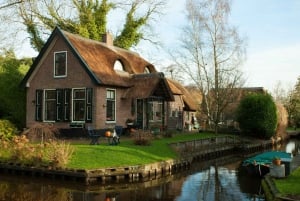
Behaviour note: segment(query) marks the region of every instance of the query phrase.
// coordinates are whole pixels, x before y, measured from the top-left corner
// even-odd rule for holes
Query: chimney
[[[106,33],[102,35],[102,42],[103,42],[110,46],[113,46],[113,37],[111,33],[110,32],[106,32]]]

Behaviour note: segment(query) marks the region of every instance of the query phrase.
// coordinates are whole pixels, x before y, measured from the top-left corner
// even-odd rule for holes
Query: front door
[[[138,128],[143,129],[144,125],[144,100],[142,99],[137,99],[137,107],[136,111],[137,111],[136,123],[138,127]]]

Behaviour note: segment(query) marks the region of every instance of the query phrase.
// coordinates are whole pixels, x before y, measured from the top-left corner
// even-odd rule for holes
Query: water
[[[238,169],[241,159],[229,157],[222,160],[213,160],[209,162],[193,164],[193,168],[185,172],[167,177],[145,182],[121,183],[101,185],[101,184],[89,187],[69,182],[56,181],[18,176],[4,175],[0,174],[0,201],[80,201],[174,201],[241,201],[265,201],[264,196],[259,179],[251,178],[239,174]],[[298,149],[299,151],[299,146],[292,141],[285,146],[281,148],[291,152]]]

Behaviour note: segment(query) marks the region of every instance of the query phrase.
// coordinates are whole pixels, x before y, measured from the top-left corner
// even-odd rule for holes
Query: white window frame
[[[56,94],[56,91],[56,89],[44,89],[43,92],[43,111],[42,109],[43,115],[43,122],[55,122],[56,118],[56,115],[54,120],[47,120],[46,118],[47,114],[46,109],[47,111],[46,98],[46,92],[49,91],[55,91]],[[55,106],[56,104],[56,98],[55,100]],[[56,95],[55,93],[55,97]],[[55,109],[56,111],[56,108]]]
[[[72,96],[71,103],[72,107],[70,108],[72,109],[71,114],[71,120],[72,118],[71,122],[76,123],[83,123],[85,122],[85,118],[82,120],[74,120],[74,91],[77,90],[84,90],[85,95],[84,98],[84,110],[85,110],[84,113],[85,111],[84,118],[86,115],[86,108],[85,108],[86,102],[85,104],[86,100],[86,88],[72,88],[72,93],[71,98]]]
[[[116,114],[116,110],[117,104],[116,100],[117,94],[116,89],[108,88],[107,87],[105,95],[105,99],[106,103],[105,102],[106,106],[105,115],[106,123],[115,123],[116,121],[116,117],[117,119]],[[115,102],[114,107],[114,120],[107,120],[107,99],[108,101],[107,96],[107,92],[110,91],[114,91],[114,104]]]
[[[163,119],[163,102],[161,101],[149,101],[149,103],[148,103],[151,107],[151,111],[149,111],[153,114],[150,115],[149,121],[152,122],[161,122]],[[160,108],[161,116],[159,119],[156,115],[156,113],[160,110],[158,110]]]
[[[67,51],[56,51],[58,52],[54,52],[54,59],[53,57],[54,61],[54,63],[53,70],[54,68],[53,72],[54,78],[62,78],[67,77],[67,64],[68,56]],[[60,54],[61,53],[65,53],[65,58],[66,56],[65,63],[65,74],[63,75],[56,75],[56,54]]]

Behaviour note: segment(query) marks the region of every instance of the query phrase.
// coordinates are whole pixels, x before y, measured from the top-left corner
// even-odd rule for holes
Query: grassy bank
[[[298,200],[300,197],[300,184],[299,186],[300,178],[300,167],[297,168],[297,169],[290,174],[287,178],[283,179],[274,179],[276,186],[280,193],[284,196],[293,196],[291,197],[297,196]]]
[[[169,159],[173,159],[177,157],[176,153],[166,144],[174,142],[185,141],[207,138],[216,136],[215,134],[205,133],[196,133],[194,134],[177,134],[170,138],[165,138],[155,139],[151,141],[151,144],[146,146],[134,145],[133,140],[128,138],[127,139],[123,138],[120,144],[116,146],[111,146],[103,139],[99,145],[88,145],[88,141],[86,144],[80,143],[81,144],[71,143],[75,150],[70,162],[67,165],[68,168],[83,169],[89,169],[111,167],[138,165],[147,164],[151,163],[165,160]]]

